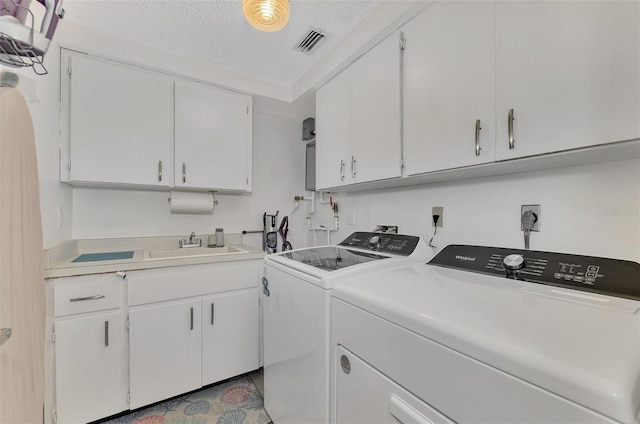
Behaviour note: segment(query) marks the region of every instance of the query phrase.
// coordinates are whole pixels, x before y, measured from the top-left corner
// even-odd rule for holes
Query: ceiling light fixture
[[[257,29],[268,32],[273,32],[278,31],[286,26],[289,18],[289,0],[243,0],[242,3],[244,15],[249,23]]]

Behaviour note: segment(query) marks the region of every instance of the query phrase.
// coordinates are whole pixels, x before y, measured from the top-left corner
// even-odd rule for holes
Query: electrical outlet
[[[433,226],[433,216],[438,214],[439,218],[437,223],[437,227],[443,227],[443,207],[432,207],[431,225]]]
[[[533,224],[533,229],[532,227],[531,231],[538,232],[540,231],[540,222],[541,218],[540,211],[541,209],[539,204],[537,205],[521,205],[521,212],[520,216],[523,217],[522,216],[526,211],[530,211],[534,213],[537,217],[537,221]],[[521,221],[521,231],[524,231],[524,227]]]

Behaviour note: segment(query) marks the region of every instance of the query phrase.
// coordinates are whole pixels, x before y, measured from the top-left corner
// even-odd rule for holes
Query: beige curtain
[[[39,200],[39,187],[34,137],[32,121],[25,101],[21,93],[15,88],[0,87],[0,328],[11,328],[13,334],[0,348],[0,424],[39,423],[43,422],[45,313],[42,229]]]

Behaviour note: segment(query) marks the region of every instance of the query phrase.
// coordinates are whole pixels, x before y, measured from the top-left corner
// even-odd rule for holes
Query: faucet
[[[199,238],[195,238],[195,232],[192,232],[190,235],[188,240],[184,239],[180,240],[179,243],[179,248],[183,248],[200,247],[202,246],[202,240]]]

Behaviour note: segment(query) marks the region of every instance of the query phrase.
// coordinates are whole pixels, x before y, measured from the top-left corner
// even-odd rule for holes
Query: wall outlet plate
[[[537,204],[532,205],[521,205],[521,209],[520,218],[526,211],[530,211],[532,212],[536,215],[537,219],[537,221],[535,222],[531,231],[535,232],[539,232],[540,230],[540,222],[541,218],[540,211],[541,209],[539,204]],[[521,231],[524,231],[524,227],[521,221]]]
[[[431,226],[433,226],[433,216],[435,215],[439,215],[439,218],[437,223],[437,227],[443,227],[443,207],[432,207]]]

